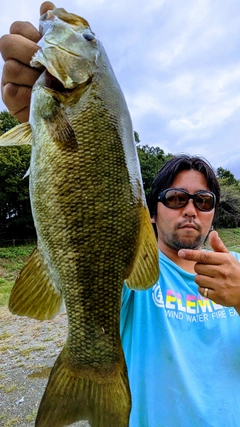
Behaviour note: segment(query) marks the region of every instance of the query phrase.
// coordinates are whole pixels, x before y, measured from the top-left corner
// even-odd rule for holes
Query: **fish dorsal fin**
[[[159,275],[159,271],[158,252],[157,241],[153,229],[151,222],[149,213],[147,208],[144,205],[141,209],[141,227],[138,239],[137,247],[137,251],[135,257],[132,269],[129,275],[126,280],[126,284],[130,289],[143,290],[147,289],[152,286],[157,282]]]
[[[62,294],[52,282],[48,268],[43,258],[38,249],[35,249],[20,273],[11,292],[9,303],[9,310],[14,314],[22,316],[26,316],[40,320],[45,320],[53,318],[60,310],[62,305]]]
[[[32,133],[31,128],[29,123],[28,122],[16,126],[5,133],[0,137],[0,146],[14,146],[27,145],[31,145],[32,143]]]

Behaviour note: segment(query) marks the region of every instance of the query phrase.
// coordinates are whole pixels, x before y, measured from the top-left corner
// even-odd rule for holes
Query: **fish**
[[[29,189],[32,213],[37,235],[37,246],[17,277],[9,299],[9,309],[12,313],[41,320],[52,319],[65,307],[68,320],[68,332],[66,342],[51,371],[38,411],[35,427],[60,427],[72,424],[79,420],[87,420],[92,427],[128,427],[131,407],[131,391],[129,385],[126,365],[119,332],[121,299],[124,282],[131,289],[143,291],[155,284],[159,276],[157,244],[146,202],[134,137],[132,122],[125,99],[103,46],[85,19],[62,8],[54,8],[40,17],[39,26],[42,37],[39,43],[39,48],[31,60],[31,66],[41,69],[42,73],[34,85],[32,91],[29,122],[18,125],[0,137],[0,146],[31,144],[31,154],[29,180]]]

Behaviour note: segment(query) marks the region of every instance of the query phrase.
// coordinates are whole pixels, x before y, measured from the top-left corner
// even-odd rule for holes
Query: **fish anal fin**
[[[14,284],[9,301],[9,310],[14,314],[25,316],[40,320],[45,320],[53,318],[60,310],[62,305],[62,295],[61,293],[52,282],[50,276],[48,269],[38,249],[35,249],[22,269]]]
[[[18,125],[11,129],[0,137],[0,146],[12,146],[31,145],[32,143],[32,133],[31,128],[29,123],[24,123],[19,125]]]
[[[154,233],[148,209],[144,206],[142,206],[141,211],[141,226],[137,244],[137,249],[135,257],[132,268],[130,273],[126,279],[126,284],[130,289],[143,290],[147,289],[152,286],[158,281],[159,274],[158,250],[156,237]]]
[[[35,426],[38,427],[48,427],[52,425],[55,427],[61,427],[72,424],[80,420],[85,420],[89,422],[92,427],[128,427],[129,423],[129,417],[131,406],[131,399],[125,365],[109,372],[105,366],[104,366],[100,375],[98,370],[91,369],[87,366],[81,367],[72,367],[68,362],[66,347],[64,348],[55,363],[50,375],[48,383],[39,408]]]

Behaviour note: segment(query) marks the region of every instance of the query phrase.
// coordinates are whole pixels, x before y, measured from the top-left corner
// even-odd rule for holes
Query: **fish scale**
[[[92,427],[127,427],[131,408],[131,393],[129,389],[127,371],[119,333],[119,324],[122,288],[124,281],[131,289],[146,290],[158,280],[158,250],[145,199],[130,117],[126,103],[103,47],[85,20],[62,9],[54,9],[41,17],[40,26],[43,36],[39,44],[40,48],[31,61],[32,66],[46,68],[33,87],[29,123],[21,125],[0,137],[0,146],[32,144],[30,171],[30,195],[33,217],[37,234],[37,247],[21,271],[10,296],[9,307],[12,313],[32,317],[40,320],[53,318],[65,306],[68,318],[68,333],[66,342],[52,369],[37,415],[35,427],[60,427],[71,424],[79,420],[88,420]]]

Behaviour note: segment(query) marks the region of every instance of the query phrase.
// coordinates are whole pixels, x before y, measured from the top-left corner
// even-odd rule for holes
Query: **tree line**
[[[219,207],[218,217],[216,225],[217,228],[235,228],[240,227],[240,180],[237,180],[229,170],[220,167],[215,171],[219,182],[221,191],[221,195]],[[173,155],[169,153],[165,154],[161,148],[157,147],[151,147],[147,145],[142,146],[140,144],[137,148],[140,161],[145,192],[147,200],[148,201],[151,190],[151,185],[154,178],[159,169],[163,166],[166,161],[170,159]]]
[[[0,147],[0,245],[3,245],[6,241],[36,239],[36,235],[31,210],[29,195],[29,178],[24,176],[28,170],[30,161],[31,147],[27,146],[19,147]],[[217,227],[220,228],[231,228],[240,227],[240,180],[235,179],[234,175],[228,170],[219,167],[216,172],[221,188],[221,197]],[[171,153],[165,154],[161,148],[147,145],[141,145],[139,135],[135,131],[135,139],[140,163],[145,193],[148,202],[151,189],[151,184],[156,174],[166,161],[172,157]],[[18,121],[10,115],[6,110],[0,113],[0,135],[17,125]]]

